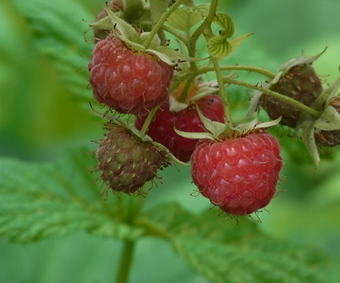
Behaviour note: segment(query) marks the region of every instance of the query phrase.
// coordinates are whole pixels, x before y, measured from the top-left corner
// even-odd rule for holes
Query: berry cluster
[[[111,0],[96,18],[96,23],[92,24],[95,45],[88,65],[89,79],[95,100],[108,108],[105,114],[98,114],[109,121],[105,125],[106,135],[99,143],[95,154],[98,161],[97,170],[106,187],[103,193],[107,194],[110,188],[114,193],[140,194],[145,183],[154,179],[158,169],[163,169],[172,162],[183,165],[191,165],[191,177],[200,194],[210,200],[211,204],[218,207],[227,214],[239,216],[255,213],[268,204],[275,194],[282,164],[279,142],[265,130],[278,124],[302,131],[302,138],[315,161],[319,161],[316,145],[332,147],[340,144],[340,101],[334,94],[340,85],[339,81],[324,91],[320,79],[311,64],[322,54],[311,57],[302,57],[285,62],[276,74],[260,68],[244,66],[220,66],[219,62],[231,54],[249,34],[230,39],[234,33],[234,24],[228,15],[211,11],[205,6],[186,7],[185,1],[175,1],[162,11],[151,12],[154,7],[135,0],[136,10],[131,5],[126,10],[124,6],[128,1]],[[252,101],[243,123],[233,123],[231,116],[231,109],[225,89],[230,84],[242,85],[255,90]],[[233,74],[223,75],[227,71],[246,70],[267,76],[265,81],[260,87],[235,80]],[[197,39],[201,34],[206,38],[209,61],[206,65],[197,63],[196,52]],[[266,111],[271,121],[262,123],[256,119],[249,121],[253,114],[262,109]],[[204,82],[203,75],[208,72],[215,72],[217,81]],[[179,49],[170,48],[168,36],[182,42]],[[215,23],[222,28],[217,36],[209,27]],[[190,35],[195,26],[194,37]]]

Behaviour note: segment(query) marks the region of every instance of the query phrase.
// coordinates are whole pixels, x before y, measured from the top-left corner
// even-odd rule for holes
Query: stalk
[[[124,243],[123,253],[121,259],[120,265],[119,267],[119,271],[115,282],[118,283],[126,283],[128,278],[133,252],[135,244],[135,241],[125,240]]]
[[[225,83],[237,85],[256,90],[258,90],[266,94],[287,102],[300,109],[306,112],[312,116],[317,118],[321,115],[320,114],[319,112],[303,104],[291,98],[276,92],[272,91],[268,89],[265,89],[261,87],[253,85],[248,83],[242,82],[228,78],[224,77],[224,81]]]
[[[147,49],[150,45],[153,39],[158,32],[162,27],[164,23],[171,14],[182,4],[188,0],[178,0],[172,5],[166,13],[165,12],[161,18],[153,28],[150,33],[144,44],[144,47]]]

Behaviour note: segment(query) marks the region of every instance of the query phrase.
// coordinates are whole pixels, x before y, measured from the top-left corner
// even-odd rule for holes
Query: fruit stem
[[[225,83],[237,85],[252,89],[261,91],[262,92],[267,95],[275,97],[281,100],[285,101],[302,110],[317,118],[321,115],[320,114],[319,112],[303,104],[289,97],[273,91],[254,85],[225,77],[223,79]]]
[[[124,243],[123,253],[121,259],[120,265],[118,271],[119,269],[119,273],[118,274],[115,282],[118,283],[126,283],[128,278],[130,266],[131,266],[131,262],[134,248],[135,244],[135,241],[127,240],[125,240]]]
[[[223,103],[225,116],[226,120],[225,122],[228,127],[228,128],[232,128],[232,121],[230,112],[228,99],[225,90],[225,86],[224,79],[221,72],[217,59],[213,57],[211,57],[211,60],[214,66],[215,71],[218,84],[219,88],[219,95],[222,100]]]
[[[141,130],[141,132],[140,130],[142,136],[145,136],[148,130],[148,128],[155,114],[159,108],[161,106],[158,106],[154,108],[149,114],[145,121]]]
[[[146,50],[149,47],[153,39],[158,32],[162,27],[164,23],[167,19],[177,8],[179,6],[188,0],[178,0],[171,6],[167,12],[163,14],[163,15],[159,20],[155,26],[154,26],[145,42],[143,44]]]
[[[220,70],[223,71],[234,71],[241,70],[250,72],[254,72],[265,76],[270,79],[274,79],[274,78],[276,74],[266,69],[253,66],[233,65],[230,65],[226,66],[220,66]],[[199,70],[200,74],[209,72],[214,71],[215,71],[215,68],[214,67],[206,66],[208,67],[204,67]]]

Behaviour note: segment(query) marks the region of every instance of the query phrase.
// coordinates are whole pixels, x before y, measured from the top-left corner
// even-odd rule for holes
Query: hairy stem
[[[264,93],[264,94],[272,96],[284,101],[285,101],[302,110],[317,118],[321,115],[319,112],[303,104],[291,98],[276,92],[257,86],[247,83],[228,78],[224,77],[224,81],[225,83],[237,85],[256,90],[258,90]]]
[[[212,57],[211,60],[214,66],[215,71],[219,88],[219,95],[222,100],[224,108],[225,115],[226,119],[226,123],[230,129],[232,126],[232,121],[230,112],[228,99],[225,91],[224,80],[218,62],[216,58]]]
[[[268,78],[273,80],[276,74],[266,69],[253,66],[232,65],[227,65],[229,66],[220,66],[220,70],[223,71],[236,71],[240,70],[243,71],[254,72],[263,75]],[[199,70],[199,74],[207,73],[208,72],[215,71],[215,68],[213,67],[207,66],[209,67],[204,67]]]

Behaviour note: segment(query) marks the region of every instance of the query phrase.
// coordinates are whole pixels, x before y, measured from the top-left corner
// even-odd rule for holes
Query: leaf
[[[229,40],[229,42],[232,48],[232,52],[235,51],[242,42],[244,40],[248,37],[254,33],[247,33],[249,34],[245,34]]]
[[[166,11],[172,0],[161,0],[163,1],[155,0],[149,0],[150,4],[151,16],[153,22],[155,23],[159,22],[158,21]]]
[[[174,237],[173,242],[174,249],[178,252],[189,265],[193,269],[206,277],[213,282],[220,283],[252,282],[256,283],[271,282],[284,282],[288,283],[293,282],[305,283],[318,282],[337,282],[332,280],[332,277],[328,275],[326,270],[323,270],[326,260],[318,252],[293,244],[280,240],[272,239],[266,236],[258,235],[254,235],[251,237],[244,237],[234,243],[229,245],[199,237]],[[320,268],[315,268],[317,263]]]
[[[227,41],[226,37],[220,36],[214,36],[209,39],[207,43],[207,50],[209,55],[217,58],[218,60],[222,60],[229,55],[230,55],[233,50],[232,49],[232,45]]]
[[[84,32],[88,30],[88,24],[82,19],[91,20],[95,18],[77,2],[65,0],[59,0],[57,4],[55,1],[35,0],[28,1],[24,0],[12,1],[17,6],[19,11],[28,19],[28,22],[34,32],[35,40],[40,51],[50,57],[59,74],[62,81],[75,95],[87,101],[92,99],[92,93],[86,89],[88,82],[88,73],[84,70],[87,66],[90,53],[91,47],[84,39]]]
[[[90,233],[108,237],[115,237],[121,239],[135,239],[143,233],[143,229],[135,228],[128,224],[126,211],[129,206],[129,199],[125,199],[121,202],[117,197],[112,197],[110,201],[106,202],[98,195],[100,188],[93,183],[93,177],[88,171],[88,166],[95,161],[88,155],[79,150],[74,154],[65,156],[52,163],[30,163],[12,159],[0,159],[0,236],[19,242],[29,242],[56,235],[62,235],[79,230],[84,230]]]
[[[285,283],[300,282],[337,282],[339,275],[335,270],[328,268],[328,261],[322,254],[308,247],[282,240],[273,238],[260,232],[257,225],[254,221],[240,216],[238,225],[233,221],[223,221],[223,217],[216,217],[216,211],[210,210],[205,210],[196,215],[189,212],[176,204],[167,203],[159,205],[143,213],[136,221],[140,225],[146,229],[147,235],[165,238],[171,242],[176,252],[187,262],[190,267],[213,282],[229,283],[244,282],[262,283],[267,282],[280,282]]]
[[[190,29],[204,19],[208,13],[209,8],[209,4],[204,4],[196,7],[181,7],[175,10],[166,21],[166,24],[176,29],[183,31],[190,31]]]
[[[234,26],[233,22],[229,16],[227,14],[223,13],[217,13],[213,21],[213,22],[217,24],[224,29],[222,32],[224,37],[228,38],[231,37],[234,33]]]

